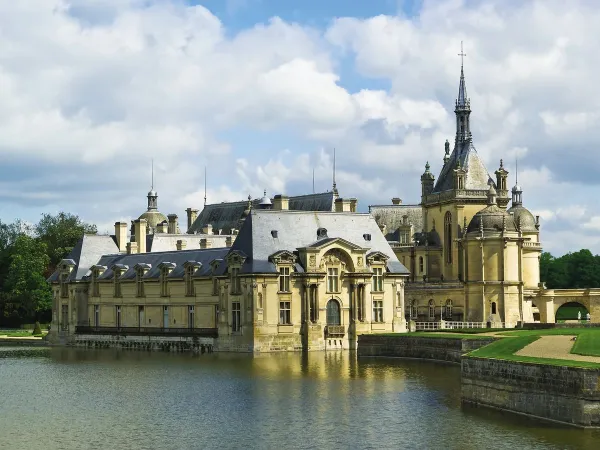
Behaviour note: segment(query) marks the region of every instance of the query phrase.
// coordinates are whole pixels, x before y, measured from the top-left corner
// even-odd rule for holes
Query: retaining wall
[[[600,369],[590,369],[480,358],[464,356],[461,363],[461,388],[462,400],[467,403],[485,406],[584,427],[600,427]]]
[[[404,357],[426,359],[443,361],[455,363],[460,363],[462,355],[497,340],[493,337],[481,339],[458,338],[450,337],[437,338],[399,335],[395,336],[369,335],[360,335],[358,338],[358,348],[357,352],[358,356],[371,356]]]
[[[78,347],[99,348],[113,348],[133,350],[158,351],[172,351],[202,353],[209,353],[213,352],[214,346],[214,338],[180,337],[163,336],[101,335],[93,335],[79,334],[74,336],[73,340],[70,344]]]

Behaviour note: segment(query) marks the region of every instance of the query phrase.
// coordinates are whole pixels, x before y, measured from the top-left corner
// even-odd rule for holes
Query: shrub
[[[32,335],[33,333],[34,337],[36,335],[40,335],[42,334],[42,330],[39,322],[36,322],[34,327]]]

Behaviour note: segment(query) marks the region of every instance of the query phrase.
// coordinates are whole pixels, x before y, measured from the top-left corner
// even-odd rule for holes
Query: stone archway
[[[585,320],[588,310],[583,304],[578,302],[573,301],[564,304],[559,307],[556,312],[555,317],[556,322],[576,320]],[[581,314],[580,319],[578,316],[578,312],[582,313]]]

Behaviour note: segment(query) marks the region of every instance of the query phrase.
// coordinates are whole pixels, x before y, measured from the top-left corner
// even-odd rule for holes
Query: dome
[[[525,232],[537,232],[536,220],[532,213],[526,208],[521,205],[517,205],[512,207],[508,210],[508,213],[512,213],[514,218],[514,222],[520,226],[521,230]]]
[[[155,197],[157,196],[157,192],[153,190],[150,190],[147,195],[149,197]]]
[[[511,215],[506,210],[499,208],[496,204],[492,204],[475,214],[468,225],[467,232],[479,232],[483,227],[483,231],[499,232],[503,230],[503,226],[505,226],[507,231],[517,231],[515,221]]]
[[[426,169],[424,173],[422,174],[421,179],[422,181],[427,180],[434,180],[435,177],[434,176],[430,171],[430,166],[428,162],[427,161],[425,168]]]
[[[268,196],[266,194],[266,189],[264,192],[264,195],[261,199],[259,203],[260,208],[265,209],[267,209],[271,207],[272,205],[272,203]]]
[[[155,210],[150,210],[152,211],[147,211],[140,215],[138,219],[145,219],[147,222],[147,226],[153,230],[156,229],[157,225],[164,221],[167,221],[167,217],[163,214]]]

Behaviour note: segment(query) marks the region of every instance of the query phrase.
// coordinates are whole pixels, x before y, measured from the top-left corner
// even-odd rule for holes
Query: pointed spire
[[[512,189],[512,205],[513,207],[522,205],[522,190],[518,183],[518,159],[516,156],[515,165],[515,175],[516,179],[515,181],[515,185]]]
[[[153,162],[153,158],[151,161],[151,190],[154,190],[154,175]]]
[[[456,125],[457,126],[456,133],[456,142],[457,144],[471,141],[470,122],[470,112],[471,112],[469,99],[467,95],[464,73],[464,56],[466,56],[463,50],[463,43],[461,40],[461,52],[457,55],[461,56],[461,70],[458,96],[455,103]]]
[[[465,107],[468,102],[468,100],[464,75],[464,56],[466,56],[463,50],[463,41],[461,41],[461,52],[457,55],[461,56],[461,72],[459,86],[459,90],[457,102],[457,106]]]

